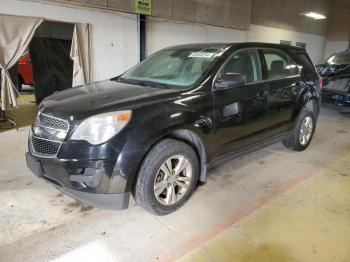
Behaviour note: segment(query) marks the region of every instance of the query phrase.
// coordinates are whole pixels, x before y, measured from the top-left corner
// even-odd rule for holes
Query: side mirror
[[[247,79],[245,75],[244,74],[236,73],[226,73],[223,77],[216,80],[214,84],[214,90],[222,90],[235,87],[238,86],[244,85],[247,83]]]

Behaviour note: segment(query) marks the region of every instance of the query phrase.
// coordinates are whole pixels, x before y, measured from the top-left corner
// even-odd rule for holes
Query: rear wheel
[[[316,127],[316,120],[315,113],[311,110],[305,107],[304,107],[297,118],[295,127],[293,131],[283,140],[283,143],[288,149],[296,151],[302,151],[306,149],[309,145],[311,141],[315,131]]]
[[[134,190],[135,201],[148,211],[158,215],[165,215],[175,211],[183,205],[190,197],[197,183],[199,171],[199,167],[197,155],[190,146],[182,142],[172,139],[165,139],[157,144],[148,154],[142,164],[140,169]]]

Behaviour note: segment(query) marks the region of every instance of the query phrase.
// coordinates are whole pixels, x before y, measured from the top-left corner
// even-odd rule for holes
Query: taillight
[[[319,86],[321,90],[322,90],[324,82],[324,80],[321,76],[319,79]]]

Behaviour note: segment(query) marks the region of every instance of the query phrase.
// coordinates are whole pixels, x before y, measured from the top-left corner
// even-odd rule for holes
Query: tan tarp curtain
[[[92,83],[91,66],[92,62],[91,53],[91,24],[76,24],[74,30],[71,51],[70,56],[74,63],[73,68],[73,78],[72,87],[76,86]]]
[[[18,16],[4,15],[0,14],[0,58],[1,80],[1,106],[2,110],[7,110],[17,106],[16,95],[16,88],[12,82],[8,70],[13,66],[14,66],[28,46],[38,26],[43,22],[43,18],[38,18]]]

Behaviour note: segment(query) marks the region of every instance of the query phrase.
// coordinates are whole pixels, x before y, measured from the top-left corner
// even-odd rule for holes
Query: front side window
[[[248,49],[250,50],[245,50],[239,51],[233,54],[228,60],[220,72],[219,77],[223,77],[226,73],[237,73],[245,75],[246,79],[248,84],[249,83],[262,80],[262,76],[261,65],[259,57],[258,51],[253,49]]]
[[[287,54],[278,50],[263,50],[264,55],[266,62],[268,73],[268,79],[272,80],[276,79],[280,79],[283,78],[300,74],[300,69],[296,63],[292,62],[292,61]]]
[[[195,84],[211,67],[217,60],[221,53],[221,49],[212,48],[200,49],[191,48],[187,49],[169,49],[160,51],[151,56],[124,74],[119,79],[119,81],[140,84],[145,83],[151,86],[154,85],[158,87],[171,88],[178,88],[183,89],[188,88]]]

